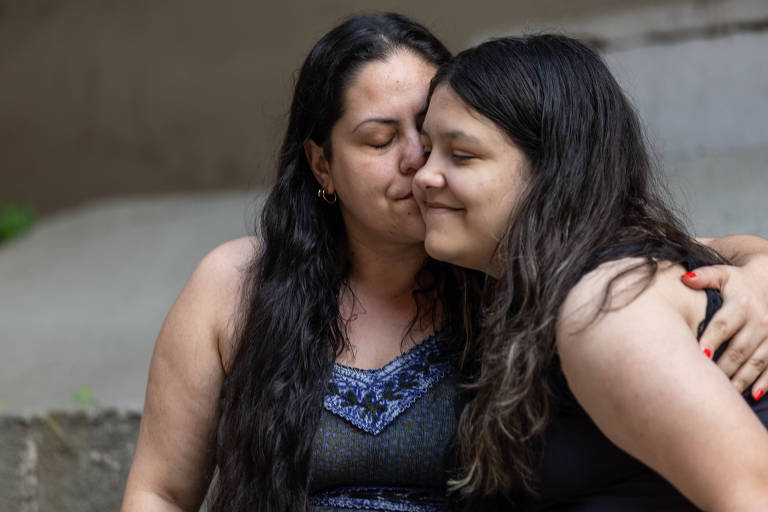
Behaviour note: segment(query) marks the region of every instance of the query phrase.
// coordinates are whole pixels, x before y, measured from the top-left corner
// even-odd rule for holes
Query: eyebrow
[[[458,139],[475,144],[481,145],[482,141],[478,138],[474,136],[460,130],[453,130],[440,133],[438,138],[446,139],[452,141]],[[432,137],[427,131],[422,128],[422,132],[429,137],[432,138]]]
[[[395,119],[387,118],[379,118],[375,117],[373,118],[369,118],[364,120],[359,123],[353,128],[352,132],[354,132],[363,125],[372,122],[376,123],[390,125],[398,123]]]

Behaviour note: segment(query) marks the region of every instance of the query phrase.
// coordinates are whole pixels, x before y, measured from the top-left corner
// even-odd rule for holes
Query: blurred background
[[[552,30],[584,38],[600,49],[638,109],[679,206],[697,235],[714,236],[736,233],[768,234],[768,3],[763,0],[535,0],[476,0],[471,2],[336,0],[263,2],[240,0],[133,0],[0,0],[0,510],[98,510],[116,508],[133,447],[154,338],[176,294],[203,255],[220,243],[249,232],[265,190],[269,187],[296,71],[313,43],[344,16],[368,10],[403,12],[426,25],[454,52],[492,36]]]

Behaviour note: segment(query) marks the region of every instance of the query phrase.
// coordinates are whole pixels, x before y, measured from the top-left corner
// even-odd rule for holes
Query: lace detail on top
[[[349,487],[326,492],[313,497],[311,501],[313,507],[327,507],[347,509],[416,512],[441,512],[451,510],[445,498],[445,493],[437,490],[399,488],[385,487]]]
[[[379,433],[435,384],[453,370],[452,362],[441,357],[437,337],[433,334],[428,339],[413,347],[381,368],[368,370],[354,368],[338,364],[334,366],[324,403],[326,410],[350,422],[364,431],[375,435]]]

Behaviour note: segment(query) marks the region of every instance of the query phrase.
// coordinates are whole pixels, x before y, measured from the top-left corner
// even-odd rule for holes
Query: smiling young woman
[[[423,129],[430,158],[414,179],[415,195],[426,220],[426,249],[432,257],[487,272],[498,279],[489,282],[472,400],[461,416],[459,435],[464,466],[455,486],[471,495],[496,493],[514,502],[516,510],[689,510],[695,506],[708,510],[768,510],[768,404],[740,395],[695,342],[722,302],[716,291],[694,291],[681,284],[680,276],[696,267],[723,262],[722,258],[687,235],[656,194],[651,166],[634,111],[601,59],[580,42],[561,36],[542,35],[494,40],[465,51],[437,72]]]
[[[493,122],[474,111],[449,87],[438,86],[430,98],[430,113],[423,126],[423,143],[430,160],[419,172],[414,182],[414,194],[420,204],[426,227],[425,248],[432,257],[466,267],[497,274],[501,269],[497,264],[488,265],[505,231],[510,214],[524,185],[525,156]]]

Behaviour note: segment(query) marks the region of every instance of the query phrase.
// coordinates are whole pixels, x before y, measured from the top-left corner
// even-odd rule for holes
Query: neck
[[[415,276],[422,267],[427,257],[423,244],[402,245],[382,244],[368,244],[350,237],[349,242],[349,250],[351,262],[350,285],[357,291],[378,296],[384,298],[396,298],[405,295],[409,296],[415,287]]]

